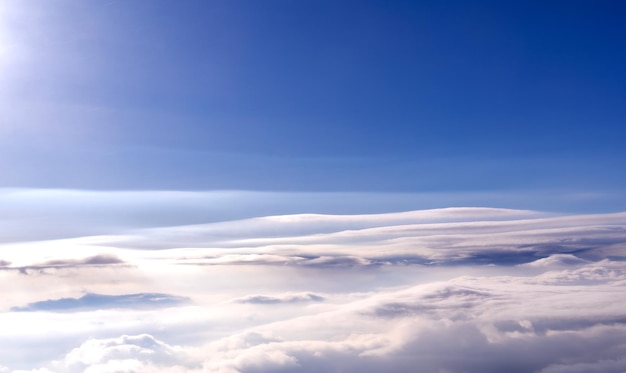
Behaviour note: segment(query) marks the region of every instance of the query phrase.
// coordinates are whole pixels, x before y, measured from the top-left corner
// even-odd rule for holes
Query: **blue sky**
[[[186,1],[175,5],[167,1],[56,1],[50,4],[2,1],[0,96],[3,114],[1,145],[3,187],[162,190],[224,190],[404,192],[539,190],[578,192],[619,192],[626,181],[623,169],[626,110],[624,5],[617,1],[590,2],[586,1],[455,1],[433,2],[399,1]]]

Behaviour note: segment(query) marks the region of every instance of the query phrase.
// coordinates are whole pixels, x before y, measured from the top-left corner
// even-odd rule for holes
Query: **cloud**
[[[94,267],[123,265],[127,263],[114,255],[108,254],[101,254],[79,259],[55,259],[23,266],[12,266],[11,262],[2,260],[0,263],[0,270],[8,270],[17,271],[22,274],[30,274],[34,272],[41,273],[46,273],[46,270],[55,269],[63,269],[87,267]]]
[[[390,318],[405,317],[413,315],[428,315],[434,312],[439,313],[446,309],[453,310],[447,317],[454,318],[459,309],[473,307],[478,303],[487,301],[494,295],[485,290],[468,288],[456,285],[447,285],[436,289],[429,293],[424,293],[412,294],[406,297],[400,297],[395,300],[387,300],[375,306],[371,313],[377,317]]]
[[[211,224],[137,231],[132,235],[113,238],[109,244],[129,249],[170,248],[161,251],[160,259],[168,255],[180,264],[214,265],[241,264],[284,265],[330,267],[367,267],[385,265],[463,265],[467,266],[486,265],[519,265],[534,262],[536,266],[547,262],[535,262],[553,256],[550,261],[553,265],[560,255],[572,255],[584,261],[596,261],[608,257],[619,259],[626,244],[626,217],[625,213],[581,216],[556,216],[487,209],[428,210],[428,214],[408,213],[369,215],[351,217],[312,215],[280,216]]]
[[[556,254],[545,258],[539,259],[535,261],[528,263],[523,264],[524,266],[531,267],[556,267],[573,266],[587,264],[590,262],[582,259],[574,255],[570,254]]]
[[[229,255],[224,255],[194,259],[184,259],[178,260],[178,264],[193,265],[272,265],[309,267],[322,268],[342,268],[357,267],[375,265],[379,265],[383,262],[375,262],[364,258],[353,256],[311,256],[307,257],[299,256],[289,256],[265,254],[235,254]]]
[[[456,208],[397,213],[347,216],[308,214],[274,216],[190,226],[157,228],[133,231],[126,234],[55,241],[54,245],[59,247],[57,257],[43,262],[32,263],[33,256],[19,256],[18,247],[7,246],[3,253],[4,265],[1,269],[17,269],[24,273],[79,266],[114,265],[136,265],[149,259],[174,261],[179,264],[214,265],[287,265],[326,268],[370,267],[390,265],[435,265],[439,266],[520,265],[538,261],[556,255],[574,255],[582,260],[595,261],[610,257],[616,260],[623,256],[623,249],[626,245],[626,213],[613,214],[568,216],[553,216],[525,211],[497,209]],[[27,244],[29,250],[37,250],[49,256],[48,242]],[[63,252],[70,256],[77,251],[94,253],[91,257],[82,259],[69,259],[62,257]]]
[[[310,232],[306,227],[309,223],[316,231],[328,226],[332,231],[336,226],[353,227],[376,226],[380,222],[374,213],[420,209],[435,209],[443,211],[438,213],[431,210],[403,213],[393,213],[386,219],[399,223],[403,221],[447,220],[472,219],[487,215],[500,219],[530,216],[536,213],[520,210],[467,208],[461,218],[459,209],[436,209],[451,206],[481,206],[495,198],[506,200],[517,199],[523,201],[520,206],[528,205],[527,201],[535,199],[503,194],[496,197],[493,193],[336,193],[268,192],[232,190],[197,191],[172,191],[138,190],[132,191],[51,189],[0,188],[0,204],[3,208],[0,214],[4,229],[0,234],[0,241],[5,243],[77,237],[104,234],[117,234],[137,229],[160,227],[187,226],[191,232],[195,224],[215,223],[215,236],[239,234],[243,232],[229,221],[250,221],[250,225],[263,231],[262,225],[276,226],[276,219],[267,217],[280,216],[294,217],[292,221],[282,221],[282,231],[299,230],[303,233]],[[535,196],[551,203],[558,200],[566,206],[571,206],[571,201],[579,199],[562,193],[551,197]],[[297,215],[308,220],[307,224],[298,224]],[[257,230],[252,236],[260,237],[267,236]],[[170,247],[169,241],[165,240],[160,248]],[[271,229],[264,231],[271,234]]]
[[[218,245],[222,247],[234,247],[251,243],[278,243],[286,240],[292,242],[299,237],[315,236],[322,239],[334,233],[365,230],[371,228],[402,226],[412,224],[444,223],[479,220],[506,220],[524,217],[534,217],[546,215],[533,211],[487,208],[443,208],[438,209],[375,214],[345,215],[311,214],[301,214],[266,216],[240,220],[216,222],[213,223],[149,229],[137,231],[135,237],[130,237],[124,243],[131,248],[149,248],[204,247],[208,245]]]
[[[176,306],[186,303],[190,300],[185,297],[154,293],[147,293],[116,295],[108,295],[88,293],[79,298],[65,298],[35,302],[23,307],[14,307],[10,310],[14,312],[35,311],[68,312],[69,311],[77,311],[94,310],[112,308],[132,308],[139,309],[144,308],[167,307]]]
[[[536,277],[536,281],[541,281],[549,283],[562,284],[577,284],[600,283],[606,283],[623,284],[626,280],[626,268],[623,262],[616,262],[608,260],[601,260],[603,261],[588,264],[581,267],[577,267],[572,269],[566,269],[549,271],[541,274]]]
[[[247,373],[280,372],[360,371],[367,373],[413,371],[417,365],[424,372],[463,372],[620,371],[626,351],[626,313],[619,299],[626,299],[626,262],[622,256],[626,243],[626,214],[548,216],[544,214],[510,215],[481,210],[450,210],[444,219],[410,220],[421,214],[402,213],[397,216],[333,217],[305,215],[270,217],[225,223],[133,231],[123,235],[101,236],[0,248],[8,267],[50,267],[48,276],[21,276],[13,270],[0,271],[2,291],[24,307],[14,307],[12,311],[53,311],[49,312],[3,312],[0,316],[7,327],[0,331],[0,361],[9,368],[46,369],[59,373],[121,371]],[[166,237],[168,249],[150,250],[151,245]],[[14,287],[25,290],[11,293]]]
[[[64,359],[53,363],[51,367],[61,372],[84,372],[88,373],[117,371],[122,372],[152,371],[159,372],[185,371],[175,366],[178,362],[184,360],[184,353],[181,348],[169,345],[147,334],[131,336],[125,335],[117,338],[101,339],[90,339],[67,354]]]
[[[335,295],[332,302],[319,302],[320,295],[313,293],[282,293],[271,295],[249,295],[237,298],[226,304],[213,304],[210,308],[227,307],[234,303],[244,303],[260,312],[269,304],[313,302],[318,312],[303,313],[299,307],[279,315],[278,319],[231,332],[206,343],[200,335],[194,345],[174,345],[152,334],[127,335],[116,338],[91,339],[70,350],[63,356],[45,367],[56,372],[97,372],[117,369],[122,371],[248,373],[277,372],[361,371],[368,373],[409,371],[418,365],[423,372],[462,372],[509,371],[513,372],[620,371],[626,351],[626,315],[621,304],[614,300],[626,297],[626,284],[611,271],[626,271],[626,262],[603,262],[578,264],[567,270],[551,270],[535,275],[507,276],[455,277],[445,281],[429,282],[413,286],[376,289],[366,294]],[[593,272],[597,275],[596,282],[545,281],[545,278],[566,278],[573,273]],[[214,328],[212,324],[199,324],[195,328]]]
[[[289,293],[285,294],[281,294],[272,296],[262,295],[250,295],[234,299],[233,302],[239,303],[260,304],[269,304],[292,303],[319,302],[324,301],[325,297],[317,294],[311,293]]]
[[[73,268],[80,267],[103,266],[124,264],[124,261],[113,255],[105,254],[101,254],[80,259],[55,259],[36,264],[29,266],[16,268],[22,272],[29,269],[36,270],[40,270],[52,268]]]
[[[567,364],[559,364],[551,365],[541,370],[541,373],[622,373],[626,371],[626,357],[621,359],[611,360],[601,360],[594,362]]]

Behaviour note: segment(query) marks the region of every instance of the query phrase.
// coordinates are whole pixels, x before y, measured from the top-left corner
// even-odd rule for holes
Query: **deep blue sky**
[[[621,191],[626,182],[623,164],[626,159],[626,5],[621,1],[207,1],[78,1],[25,2],[2,0],[0,10],[0,110],[0,163],[3,187],[110,189],[228,189],[313,191],[395,191],[412,192],[522,190],[536,189],[590,192]]]

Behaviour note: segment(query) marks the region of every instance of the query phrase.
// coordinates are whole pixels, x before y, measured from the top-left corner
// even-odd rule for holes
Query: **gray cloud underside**
[[[312,293],[291,293],[287,294],[283,294],[270,296],[266,295],[250,295],[234,299],[232,301],[238,303],[259,304],[285,304],[296,303],[317,302],[321,302],[325,300],[325,297]]]
[[[189,302],[189,298],[166,294],[152,293],[146,293],[115,295],[106,295],[100,294],[88,293],[79,298],[65,298],[41,301],[31,303],[23,307],[14,307],[10,310],[14,312],[38,311],[63,312],[93,310],[116,308],[130,308],[135,309],[165,307],[180,305]]]
[[[41,273],[46,273],[46,270],[55,269],[64,269],[89,267],[112,266],[125,265],[126,263],[114,255],[106,254],[102,254],[79,259],[56,259],[30,265],[26,266],[12,266],[10,261],[0,261],[0,270],[11,271],[17,271],[22,274]]]
[[[379,247],[369,244],[360,250],[356,249],[359,245],[343,245],[299,247],[292,245],[278,245],[264,248],[228,250],[210,256],[198,257],[187,256],[175,259],[178,264],[193,265],[283,265],[324,268],[369,267],[396,265],[448,266],[455,265],[473,266],[480,265],[527,265],[531,267],[582,264],[607,258],[614,260],[626,260],[623,249],[626,245],[626,231],[610,231],[615,237],[603,237],[605,231],[601,228],[597,230],[569,231],[544,237],[516,235],[515,241],[526,241],[534,243],[500,243],[476,245],[477,237],[466,237],[473,243],[465,244],[459,236],[459,241],[447,247],[437,241],[449,241],[447,237],[416,239],[415,243],[380,242]],[[572,238],[585,234],[589,235],[583,239]],[[341,250],[346,254],[341,256]]]

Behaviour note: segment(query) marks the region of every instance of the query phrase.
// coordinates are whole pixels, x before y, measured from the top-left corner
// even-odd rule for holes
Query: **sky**
[[[438,1],[189,1],[174,5],[167,1],[95,1],[55,0],[51,4],[2,0],[0,97],[2,113],[2,186],[11,187],[112,190],[235,190],[354,192],[452,192],[544,189],[574,192],[618,192],[626,179],[621,167],[626,153],[623,148],[626,90],[623,14],[626,8],[620,1]]]
[[[0,372],[24,373],[171,372],[247,373],[284,372],[445,372],[626,372],[626,229],[626,84],[626,4],[620,1],[186,0],[48,0],[0,0],[0,293]]]

